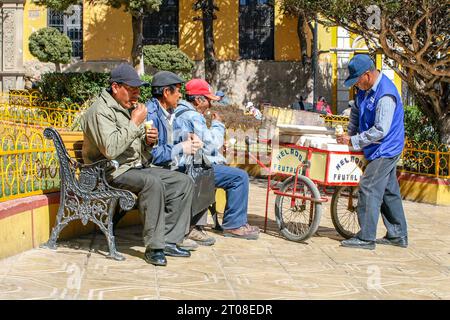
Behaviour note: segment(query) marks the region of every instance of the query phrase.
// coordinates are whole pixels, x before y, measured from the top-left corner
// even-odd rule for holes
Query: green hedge
[[[75,103],[81,105],[88,101],[100,93],[102,89],[109,85],[108,81],[110,76],[109,73],[96,73],[88,71],[83,73],[58,73],[56,72],[43,74],[42,79],[39,83],[38,87],[42,95],[42,99],[45,101],[56,101],[68,104]]]
[[[192,73],[194,66],[194,62],[182,51],[174,45],[164,44],[166,45],[150,45],[144,46],[143,52],[144,56],[144,65],[155,69],[159,71],[163,70],[173,72],[179,75],[186,81],[190,80],[192,77]]]
[[[82,73],[47,73],[42,76],[42,80],[38,85],[40,91],[42,96],[42,100],[47,101],[55,101],[62,102],[66,104],[70,104],[75,103],[81,105],[87,102],[88,103],[100,93],[102,89],[108,87],[110,74],[108,73],[95,73],[90,71]],[[150,87],[144,88],[141,89],[141,96],[140,101],[144,102],[151,98],[151,91]],[[144,75],[140,78],[145,81],[151,83],[153,77],[149,75]]]

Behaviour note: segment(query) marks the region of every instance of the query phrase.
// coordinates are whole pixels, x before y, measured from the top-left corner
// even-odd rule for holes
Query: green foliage
[[[81,105],[88,103],[101,92],[103,88],[107,88],[109,84],[110,73],[96,73],[88,71],[83,73],[47,73],[42,76],[42,80],[39,84],[39,91],[40,89],[43,101],[54,101],[61,102],[67,105],[74,103]],[[141,87],[141,91],[140,102],[144,103],[152,98],[151,91],[151,86],[147,87]],[[151,83],[152,79],[151,75],[144,74],[141,78],[144,81]]]
[[[64,35],[54,28],[43,28],[31,34],[29,38],[29,47],[30,53],[42,62],[51,62],[56,64],[61,63],[68,63],[72,55],[72,45],[70,39],[65,35]]]
[[[141,15],[146,12],[158,11],[161,4],[162,0],[87,0],[88,3],[94,5],[102,4],[110,6],[114,8],[119,8],[123,7],[126,12],[129,12],[133,15]],[[46,6],[57,11],[63,12],[71,5],[82,4],[83,0],[38,0],[37,3],[39,5]]]
[[[110,6],[114,8],[123,8],[126,12],[130,12],[134,16],[141,16],[145,13],[156,11],[159,11],[159,8],[163,0],[87,0],[91,4],[104,4]]]
[[[192,77],[192,71],[194,67],[194,62],[182,51],[173,45],[166,44],[164,45],[150,45],[144,47],[144,65],[160,70],[170,71],[175,73],[181,76],[184,80],[189,81]]]
[[[404,113],[405,136],[409,139],[420,143],[428,141],[439,145],[439,134],[435,124],[423,114],[417,106],[412,105],[404,107],[405,115]]]
[[[149,100],[150,100],[152,96],[151,93],[151,88],[150,86],[144,87],[145,86],[141,87],[141,92],[139,101],[143,103],[145,103]],[[141,76],[141,80],[146,82],[151,83],[153,77],[150,75],[145,74]]]
[[[151,87],[150,86],[146,87],[142,86],[140,92],[140,97],[139,102],[145,103],[152,98],[151,89]],[[145,74],[141,76],[141,80],[142,80],[151,84],[153,77],[152,75]],[[185,86],[183,85],[180,90],[180,91],[184,96],[185,92]]]
[[[82,0],[37,0],[36,3],[38,5],[45,6],[52,9],[60,12],[64,12],[71,5],[75,5],[82,4]]]
[[[327,26],[338,25],[353,33],[360,35],[365,41],[370,51],[383,54],[385,58],[383,62],[395,71],[416,96],[416,100],[421,110],[438,124],[435,128],[439,130],[442,143],[450,144],[449,116],[450,112],[449,94],[450,68],[449,14],[448,1],[433,0],[287,0],[281,0],[291,7],[313,13],[317,13],[318,21]]]
[[[55,101],[70,104],[75,103],[81,105],[94,97],[100,93],[102,89],[109,86],[110,73],[95,73],[90,71],[82,73],[47,73],[42,76],[42,80],[39,84],[39,90],[40,90],[44,101]]]

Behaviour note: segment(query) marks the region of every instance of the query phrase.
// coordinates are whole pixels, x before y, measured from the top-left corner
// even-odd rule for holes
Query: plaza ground
[[[341,238],[334,229],[329,215],[329,204],[325,204],[320,227],[316,235],[304,243],[290,242],[278,234],[274,216],[274,195],[270,200],[268,230],[256,241],[227,238],[215,233],[217,241],[214,246],[198,248],[189,259],[168,257],[168,267],[157,267],[147,264],[143,259],[144,250],[140,225],[119,229],[116,238],[118,249],[127,259],[122,262],[106,259],[107,248],[105,237],[99,233],[59,242],[58,250],[34,249],[0,261],[0,299],[221,299],[225,300],[246,299],[450,299],[450,207],[403,201],[409,228],[409,245],[408,249],[378,245],[374,251],[339,247]],[[253,179],[250,186],[249,223],[264,227],[265,192],[266,181]],[[383,236],[385,231],[380,219],[378,237]]]

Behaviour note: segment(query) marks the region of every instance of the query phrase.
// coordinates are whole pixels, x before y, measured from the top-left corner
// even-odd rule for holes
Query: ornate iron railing
[[[44,139],[41,128],[5,127],[0,128],[1,139],[0,162],[0,202],[17,198],[40,194],[46,191],[55,191],[59,189],[59,168],[54,147],[51,141]]]
[[[402,167],[401,171],[416,174],[446,179],[450,179],[450,146],[442,144],[438,145],[429,142],[419,143],[407,140],[403,151],[401,163]]]
[[[0,103],[8,103],[14,105],[31,106],[36,105],[37,101],[41,100],[41,96],[39,92],[40,91],[33,90],[35,91],[21,90],[10,90],[8,93],[4,92],[0,92]]]
[[[59,102],[53,102],[43,101],[37,91],[29,92],[25,90],[13,90],[8,93],[0,93],[0,123],[21,126],[35,126],[46,127],[51,126],[57,128],[72,128],[77,121],[80,111],[84,107],[77,104],[71,104]]]

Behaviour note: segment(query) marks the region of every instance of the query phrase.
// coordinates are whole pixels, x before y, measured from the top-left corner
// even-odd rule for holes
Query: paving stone
[[[449,222],[450,207],[428,205],[407,201],[403,202],[408,221],[410,246],[406,249],[379,245],[373,251],[340,247],[341,236],[335,231],[330,218],[329,203],[324,204],[320,227],[317,234],[303,243],[289,241],[279,234],[274,214],[275,195],[270,195],[267,233],[261,233],[259,240],[253,241],[223,237],[220,233],[209,231],[216,239],[216,245],[209,247],[200,246],[189,258],[168,257],[168,267],[156,267],[143,261],[142,227],[136,226],[119,229],[116,237],[118,249],[127,260],[120,262],[104,258],[108,251],[106,240],[102,234],[87,235],[68,241],[59,241],[57,250],[34,249],[0,261],[0,299],[160,299],[209,299],[230,300],[255,299],[450,299],[450,226]],[[264,229],[265,181],[252,179],[250,186],[249,222]],[[386,233],[380,218],[378,233],[379,238]]]

